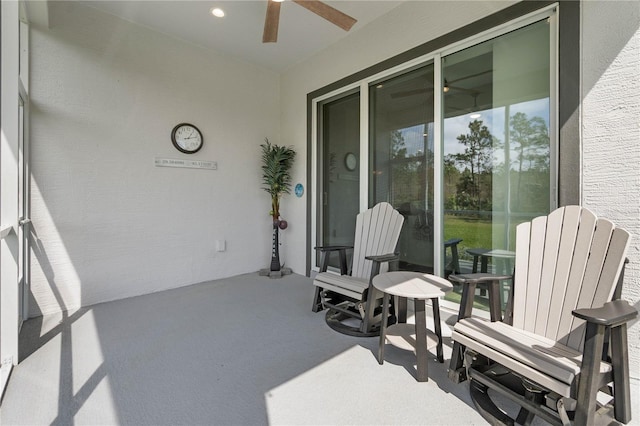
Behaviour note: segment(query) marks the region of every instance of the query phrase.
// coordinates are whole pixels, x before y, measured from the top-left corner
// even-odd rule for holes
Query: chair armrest
[[[590,308],[576,309],[571,313],[576,317],[591,323],[610,327],[614,327],[627,322],[637,317],[638,311],[625,300],[613,300],[597,308]]]
[[[444,241],[444,244],[445,248],[455,245],[456,245],[463,241],[463,239],[459,238],[454,238]]]
[[[352,249],[353,249],[353,246],[316,246],[318,247],[314,247],[314,249],[322,252],[343,250]]]
[[[380,273],[380,266],[382,263],[394,261],[399,259],[399,253],[390,253],[389,254],[377,255],[365,256],[365,259],[373,261],[373,263],[369,280],[369,288],[371,292],[373,288],[372,281],[374,277]]]
[[[476,284],[489,283],[495,281],[509,280],[513,279],[513,275],[501,275],[486,273],[473,273],[471,274],[449,275],[448,279],[453,282],[463,284]]]
[[[340,260],[340,265],[341,275],[345,275],[349,274],[347,263],[346,252],[347,249],[353,249],[353,246],[341,245],[334,246],[318,246],[313,248],[321,252],[320,268],[320,272],[327,272],[330,253],[337,251],[339,252]]]
[[[399,259],[399,254],[391,253],[389,254],[378,255],[370,256],[366,256],[365,259],[370,260],[381,263],[393,261]]]

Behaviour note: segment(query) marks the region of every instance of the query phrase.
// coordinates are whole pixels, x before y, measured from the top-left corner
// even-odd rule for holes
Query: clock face
[[[356,169],[357,165],[357,158],[354,153],[347,153],[345,157],[345,165],[348,171],[353,171]]]
[[[200,150],[203,145],[203,138],[201,132],[193,125],[186,123],[181,123],[174,127],[171,136],[174,146],[180,151],[184,153],[191,154]]]

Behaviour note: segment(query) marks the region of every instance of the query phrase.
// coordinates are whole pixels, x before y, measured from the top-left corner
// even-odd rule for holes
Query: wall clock
[[[350,171],[354,171],[356,169],[357,165],[357,158],[355,154],[350,152],[348,153],[347,153],[344,160],[346,168]]]
[[[197,152],[203,147],[203,138],[201,133],[197,127],[188,123],[180,123],[173,128],[171,135],[171,139],[174,146],[181,152],[188,154],[192,154]]]

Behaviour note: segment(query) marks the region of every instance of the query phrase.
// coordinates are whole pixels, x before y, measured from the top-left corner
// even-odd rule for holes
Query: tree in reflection
[[[517,170],[516,179],[516,188],[513,188],[513,205],[518,211],[526,210],[527,206],[522,205],[525,199],[539,209],[540,207],[548,204],[548,192],[549,186],[548,182],[549,170],[549,134],[547,124],[541,117],[535,116],[529,119],[525,113],[519,112],[510,117],[510,148],[514,153],[512,165],[512,170]],[[522,187],[525,183],[529,184],[527,188]]]
[[[492,201],[491,196],[491,175],[493,167],[493,152],[499,141],[492,135],[487,126],[483,125],[483,121],[477,119],[469,123],[469,133],[458,135],[457,140],[464,148],[464,152],[449,154],[445,160],[446,163],[459,165],[461,172],[457,185],[456,198],[456,205],[458,209],[467,210],[491,210]]]

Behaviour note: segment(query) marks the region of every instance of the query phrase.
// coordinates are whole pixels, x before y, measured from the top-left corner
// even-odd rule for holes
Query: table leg
[[[426,330],[426,324],[425,299],[414,299],[415,309],[415,320],[416,342],[417,372],[417,381],[422,382],[428,381],[428,364],[427,353]]]
[[[406,297],[398,296],[397,318],[397,322],[400,323],[406,323],[407,321],[407,299]]]
[[[382,319],[380,329],[380,335],[378,353],[378,361],[381,366],[384,361],[384,350],[386,337],[387,321],[389,310],[390,295],[387,293],[383,294]]]
[[[472,273],[477,273],[478,271],[478,255],[474,255],[473,262]]]
[[[439,303],[439,298],[431,298],[432,305],[434,322],[434,330],[436,335],[438,339],[437,348],[437,358],[440,363],[444,363],[443,348],[442,335],[440,318]]]

